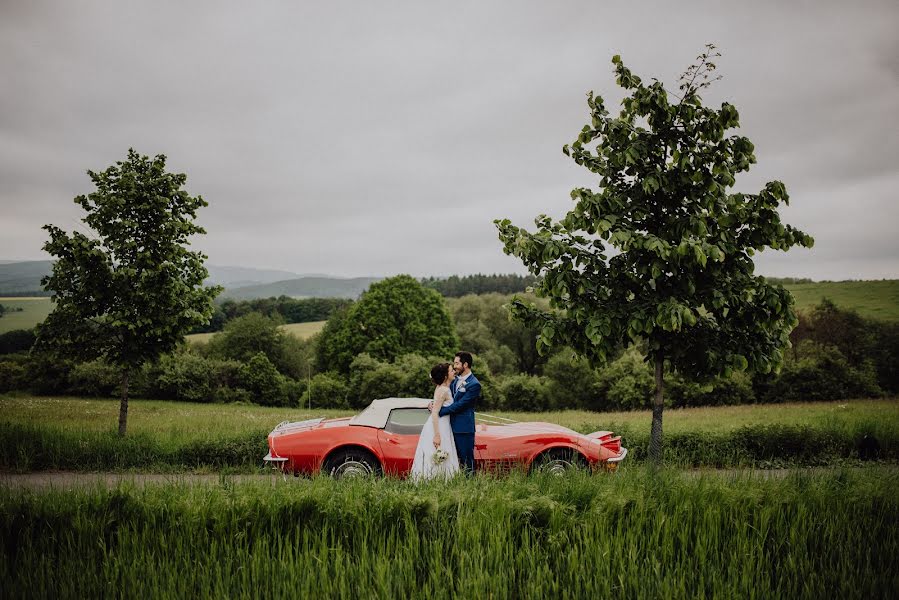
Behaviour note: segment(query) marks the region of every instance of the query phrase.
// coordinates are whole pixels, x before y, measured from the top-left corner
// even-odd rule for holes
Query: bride
[[[449,405],[453,401],[449,386],[455,375],[449,363],[439,363],[432,368],[430,375],[435,385],[433,408],[430,417],[423,427],[416,450],[410,476],[413,481],[419,481],[437,478],[448,479],[458,472],[460,467],[450,423],[450,416],[438,417],[440,407]]]

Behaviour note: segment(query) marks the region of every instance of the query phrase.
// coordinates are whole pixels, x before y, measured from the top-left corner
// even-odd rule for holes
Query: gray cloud
[[[760,273],[824,278],[899,277],[899,248],[894,241],[899,145],[892,123],[899,107],[899,48],[895,36],[899,13],[893,2],[833,2],[755,3],[740,6],[715,2],[641,3],[637,6],[582,1],[561,4],[458,2],[440,6],[411,2],[365,4],[195,2],[187,3],[51,2],[3,3],[0,18],[0,259],[40,258],[44,222],[75,229],[80,215],[71,198],[92,191],[85,169],[103,170],[133,147],[143,154],[166,153],[171,169],[188,173],[188,189],[211,202],[199,218],[209,233],[195,242],[216,263],[349,275],[432,274],[523,271],[520,263],[502,254],[491,220],[502,216],[528,227],[539,212],[559,216],[570,207],[569,189],[596,182],[559,152],[586,121],[585,92],[595,89],[612,108],[619,98],[608,60],[617,53],[643,78],[657,77],[676,90],[676,78],[709,40],[719,45],[721,80],[706,92],[707,102],[732,101],[741,111],[742,133],[755,141],[759,164],[737,184],[753,192],[770,179],[784,180],[793,197],[784,219],[817,237],[814,250],[763,254],[757,262]]]

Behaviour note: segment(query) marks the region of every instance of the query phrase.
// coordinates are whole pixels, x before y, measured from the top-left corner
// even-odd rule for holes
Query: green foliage
[[[511,297],[498,294],[485,294],[483,295],[468,295],[458,299],[451,299],[447,303],[461,341],[461,347],[481,357],[489,366],[491,371],[498,375],[518,373],[539,374],[548,358],[548,351],[540,355],[535,346],[540,331],[519,321],[510,319],[506,306]],[[548,309],[548,304],[531,296],[525,296],[539,305]]]
[[[35,340],[35,335],[33,330],[13,330],[0,334],[0,355],[22,352],[27,351],[31,348]]]
[[[322,372],[314,376],[300,399],[300,408],[347,408],[349,389],[347,383],[340,374],[333,372]]]
[[[238,369],[237,378],[239,386],[249,392],[254,402],[268,406],[275,406],[286,405],[288,399],[285,379],[264,353],[260,351]]]
[[[394,362],[380,361],[363,352],[351,362],[350,370],[348,396],[349,407],[355,409],[367,407],[374,399],[397,397],[432,398],[435,386],[430,379],[430,369],[439,362],[448,362],[446,358],[432,357],[428,358],[414,354],[408,354],[397,358]]]
[[[459,297],[473,294],[477,295],[490,293],[509,294],[525,291],[537,282],[537,278],[529,275],[524,276],[511,274],[505,275],[493,275],[475,274],[461,277],[454,275],[447,278],[428,277],[421,280],[422,285],[431,289],[435,289],[445,297]]]
[[[281,322],[258,313],[249,313],[228,323],[223,331],[213,336],[208,343],[207,352],[212,356],[224,359],[245,362],[261,352],[273,363],[277,363],[280,359],[284,335],[278,328]]]
[[[630,347],[617,359],[600,371],[597,383],[597,393],[594,404],[587,407],[593,410],[627,410],[644,409],[650,407],[654,384],[652,372],[640,355],[639,351],[635,347]]]
[[[207,333],[221,331],[228,322],[252,313],[259,313],[281,323],[303,323],[325,321],[336,311],[350,305],[353,301],[345,298],[291,298],[286,296],[245,300],[226,299],[215,305],[214,312],[209,323],[195,327],[191,333]]]
[[[128,373],[174,349],[194,326],[208,320],[212,313],[212,301],[220,288],[207,288],[202,285],[208,274],[203,264],[205,255],[187,250],[190,238],[206,232],[194,223],[198,209],[208,204],[200,197],[190,197],[182,188],[187,176],[165,172],[165,156],[159,155],[152,160],[129,149],[127,160],[98,173],[88,171],[97,191],[74,199],[87,213],[83,220],[93,233],[89,235],[75,231],[71,235],[52,225],[45,226],[50,238],[43,249],[56,259],[51,275],[41,280],[44,288],[53,292],[54,309],[38,329],[38,347],[84,357],[101,357],[121,370],[125,381],[119,434],[124,435],[126,426]]]
[[[319,370],[334,370],[348,375],[350,365],[357,354],[366,353],[378,360],[391,361],[405,354],[433,355],[451,357],[458,348],[458,340],[443,299],[436,291],[425,288],[409,275],[401,275],[375,283],[345,312],[337,311],[322,331],[319,344],[318,364]]]
[[[502,408],[507,410],[536,412],[549,410],[553,408],[552,399],[547,390],[546,379],[540,376],[532,376],[524,374],[518,374],[505,377],[498,384],[499,392],[502,398]]]
[[[603,404],[598,396],[599,392],[598,371],[591,366],[588,360],[580,359],[571,349],[566,349],[550,357],[544,369],[544,373],[547,380],[548,394],[559,407],[595,409]]]
[[[25,366],[22,362],[15,360],[9,360],[9,357],[4,357],[4,360],[0,361],[0,393],[4,393],[15,390],[21,390],[26,388],[28,384],[27,371]]]
[[[110,397],[115,395],[119,390],[121,382],[121,374],[118,368],[101,359],[75,364],[68,376],[69,382],[68,392],[77,395],[91,397]]]
[[[757,194],[727,193],[737,175],[755,162],[752,143],[746,137],[724,134],[739,125],[737,109],[725,102],[718,111],[702,106],[697,80],[714,69],[706,53],[682,87],[683,97],[673,105],[660,81],[645,86],[616,56],[613,60],[618,84],[629,93],[617,118],[609,115],[601,98],[588,95],[591,118],[574,143],[563,149],[574,161],[600,177],[600,192],[579,188],[570,194],[577,205],[558,223],[545,216],[536,218],[537,233],[530,233],[504,220],[495,221],[506,252],[520,258],[534,275],[544,275],[537,292],[549,298],[554,312],[542,311],[520,301],[513,302],[512,314],[542,331],[537,346],[568,344],[583,354],[603,362],[613,356],[617,345],[645,341],[650,356],[667,360],[676,370],[699,378],[744,369],[768,372],[780,365],[787,336],[796,319],[789,293],[753,275],[752,254],[767,248],[785,250],[795,245],[812,246],[811,237],[781,222],[776,208],[788,199],[784,184],[774,181]],[[619,252],[609,258],[611,247]]]
[[[236,386],[239,378],[238,374],[242,366],[240,362],[205,357],[185,351],[164,355],[155,369],[157,371],[153,385],[154,396],[162,398],[192,402],[210,402],[221,399],[221,389]],[[230,399],[226,391],[225,398]]]
[[[833,400],[879,396],[883,393],[877,384],[877,376],[872,362],[865,362],[857,367],[852,366],[836,347],[820,344],[807,339],[798,345],[798,360],[788,360],[778,377],[767,383],[758,386],[762,400],[768,402],[784,402],[800,400]]]
[[[703,106],[698,92],[711,83],[713,45],[681,77],[681,98],[673,104],[660,80],[646,86],[616,55],[613,59],[618,85],[627,92],[618,117],[610,116],[601,97],[588,94],[590,121],[564,153],[599,178],[599,192],[579,187],[570,194],[576,206],[557,222],[543,214],[535,219],[535,234],[513,225],[508,219],[495,221],[505,252],[519,258],[533,275],[544,277],[535,290],[550,300],[551,312],[518,300],[512,303],[512,315],[540,331],[537,348],[565,345],[600,363],[608,361],[621,345],[643,344],[656,372],[655,418],[653,422],[654,456],[661,459],[663,364],[696,380],[740,370],[768,373],[780,367],[790,331],[797,322],[790,293],[754,275],[753,254],[767,248],[786,250],[795,245],[811,247],[813,238],[781,222],[777,209],[789,200],[785,185],[778,181],[768,182],[758,194],[729,193],[737,176],[755,162],[754,145],[744,136],[725,134],[740,125],[737,108],[726,102],[717,110]]]

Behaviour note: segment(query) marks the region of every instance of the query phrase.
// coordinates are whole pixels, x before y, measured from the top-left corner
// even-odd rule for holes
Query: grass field
[[[45,319],[52,309],[52,305],[48,297],[0,297],[0,302],[7,310],[0,319],[0,333],[21,329],[30,329]],[[23,311],[14,310],[19,308]]]
[[[234,483],[223,477],[218,485],[175,485],[33,492],[0,488],[0,575],[5,597],[54,598],[258,598],[263,597],[414,598],[894,598],[899,579],[894,561],[899,552],[899,474],[895,468],[877,467],[767,478],[741,474],[702,476],[624,468],[613,476],[475,478],[420,485],[394,480],[336,482],[323,478],[262,484]]]
[[[822,282],[806,284],[788,284],[784,286],[794,295],[798,309],[807,310],[818,304],[826,297],[842,308],[853,309],[865,317],[891,321],[899,321],[899,280]],[[0,333],[16,329],[28,329],[42,321],[51,310],[50,298],[0,298],[0,304],[10,307],[22,307],[24,311],[9,313],[0,318]],[[325,322],[284,325],[284,329],[294,335],[305,339],[320,331]],[[188,337],[190,342],[207,341],[212,334],[196,334]]]
[[[54,469],[99,470],[204,471],[226,469],[246,472],[257,468],[266,450],[266,435],[278,422],[319,417],[349,416],[352,411],[275,408],[233,404],[197,404],[141,400],[130,400],[128,437],[123,441],[116,436],[118,401],[5,395],[0,397],[0,468],[22,471]],[[754,466],[825,465],[856,458],[858,441],[865,435],[875,436],[881,446],[884,460],[899,460],[899,399],[850,401],[842,403],[804,403],[668,410],[665,415],[666,461],[684,466]],[[583,433],[607,428],[621,435],[631,452],[627,460],[638,462],[645,458],[651,419],[650,412],[614,413],[568,411],[551,413],[498,413],[522,421],[542,420],[564,425]]]
[[[826,297],[840,307],[854,309],[863,317],[889,321],[899,321],[899,280],[823,282],[800,284],[790,284],[783,286],[793,294],[798,310],[807,310],[818,304]]]
[[[320,332],[327,321],[319,321],[317,322],[295,323],[280,326],[281,330],[295,337],[302,339],[307,339]],[[185,336],[189,343],[206,343],[215,333],[203,333]]]
[[[665,434],[690,432],[727,433],[746,426],[791,425],[815,427],[875,424],[899,430],[899,398],[854,400],[843,402],[821,402],[669,409],[664,412]],[[297,421],[318,417],[335,418],[357,414],[354,410],[284,408],[242,404],[208,404],[132,399],[129,403],[129,431],[181,442],[233,434],[241,434],[273,427],[284,420]],[[117,399],[90,399],[71,397],[45,397],[15,394],[0,395],[0,412],[5,423],[62,428],[71,431],[114,431],[117,427],[119,404]],[[586,433],[601,429],[638,431],[650,429],[651,411],[597,413],[588,411],[567,410],[554,412],[526,413],[491,411],[490,414],[522,421],[545,421],[555,423]]]

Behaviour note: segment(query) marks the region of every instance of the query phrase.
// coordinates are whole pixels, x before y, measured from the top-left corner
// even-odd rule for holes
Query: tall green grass
[[[893,468],[790,476],[782,479],[735,476],[695,477],[666,472],[655,475],[633,468],[605,477],[473,479],[417,486],[393,480],[335,482],[322,478],[267,485],[234,484],[225,479],[217,486],[174,485],[31,493],[0,488],[0,576],[6,597],[63,598],[105,597],[140,598],[174,597],[519,598],[649,597],[682,598],[891,598],[899,586],[894,560],[899,553],[899,476]]]
[[[227,470],[247,472],[258,468],[267,450],[266,435],[280,420],[297,420],[317,416],[317,412],[236,405],[211,405],[150,401],[133,401],[128,436],[122,440],[114,433],[118,406],[116,401],[0,396],[0,469],[23,471],[56,469],[73,470],[137,470],[167,472],[190,470]],[[894,399],[851,402],[710,408],[668,411],[665,418],[665,462],[680,466],[744,467],[810,466],[852,462],[860,459],[859,447],[865,435],[878,441],[881,459],[899,460],[899,401]],[[649,442],[649,413],[591,413],[583,411],[568,411],[560,413],[507,414],[516,418],[560,423],[583,433],[605,428],[623,436],[624,445],[629,448],[628,462],[644,461]],[[339,411],[320,411],[325,417],[347,414]]]

